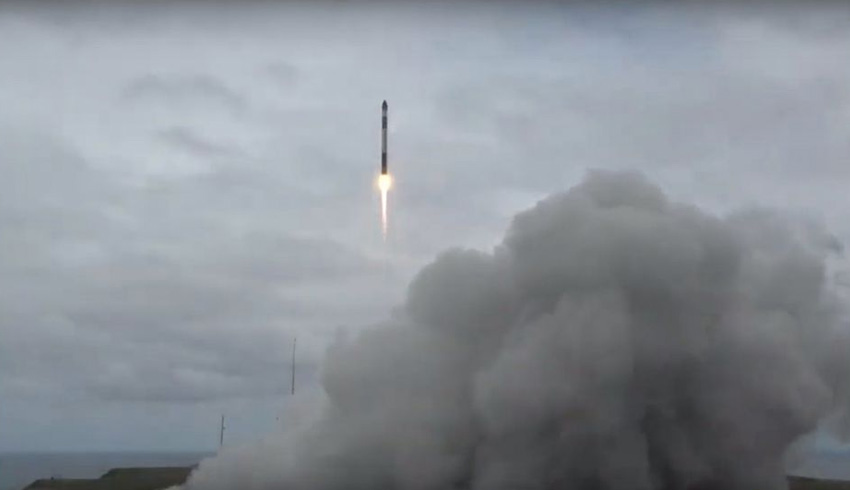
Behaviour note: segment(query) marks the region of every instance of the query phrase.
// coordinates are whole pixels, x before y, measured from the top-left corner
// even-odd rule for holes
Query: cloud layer
[[[337,329],[354,330],[380,320],[400,301],[410,278],[448,244],[485,250],[498,241],[511,216],[548,194],[573,186],[588,168],[639,168],[670,196],[718,213],[747,203],[786,208],[821,217],[844,242],[850,239],[846,209],[846,155],[850,154],[850,72],[844,58],[850,47],[847,9],[835,3],[795,7],[648,6],[526,4],[513,6],[341,3],[332,9],[306,4],[174,2],[160,5],[126,2],[104,5],[9,2],[0,7],[0,306],[0,449],[81,449],[214,447],[219,414],[229,414],[230,435],[265,433],[288,404],[289,346],[293,336],[299,337],[299,370],[307,387]],[[391,197],[389,243],[381,243],[374,180],[379,154],[379,107],[382,99],[390,101],[390,161],[396,184]],[[152,428],[167,418],[187,430],[164,437]],[[87,432],[104,434],[97,447],[77,448]]]

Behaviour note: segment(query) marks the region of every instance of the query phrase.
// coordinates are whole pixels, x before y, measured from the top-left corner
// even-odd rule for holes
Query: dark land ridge
[[[183,484],[188,478],[191,472],[196,467],[152,467],[150,468],[115,468],[110,470],[98,479],[67,479],[57,478],[36,480],[23,490],[163,490],[170,487]],[[798,476],[789,476],[789,490],[850,490],[850,481],[822,479]]]
[[[175,485],[181,485],[186,481],[194,466],[188,467],[173,467],[115,468],[110,470],[97,479],[73,479],[59,478],[39,479],[27,486],[24,490],[162,490]]]

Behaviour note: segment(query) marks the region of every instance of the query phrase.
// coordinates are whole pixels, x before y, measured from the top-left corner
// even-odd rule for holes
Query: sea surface
[[[158,453],[154,452],[140,453],[0,453],[0,490],[21,490],[36,479],[53,477],[60,478],[97,478],[112,468],[119,467],[191,466],[212,455],[212,453]]]
[[[800,464],[788,469],[790,474],[820,478],[850,481],[850,451],[824,451],[813,453],[806,457]]]

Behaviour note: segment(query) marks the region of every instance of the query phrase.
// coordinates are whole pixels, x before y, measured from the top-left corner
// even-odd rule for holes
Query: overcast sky
[[[453,245],[489,249],[498,242],[512,215],[546,195],[574,186],[588,168],[638,168],[672,196],[719,212],[754,203],[791,209],[823,219],[843,241],[850,243],[850,9],[824,4],[803,11],[759,6],[746,9],[522,6],[389,7],[388,2],[365,4],[181,4],[163,7],[5,3],[0,4],[0,450],[209,449],[218,444],[218,414],[228,413],[228,438],[245,441],[274,429],[276,416],[286,417],[291,339],[298,335],[299,383],[315,383],[320,358],[334,334],[378,322],[402,301],[409,278],[438,252]],[[380,159],[380,103],[390,102],[390,169],[397,182],[390,196],[390,240],[382,244],[375,181]]]

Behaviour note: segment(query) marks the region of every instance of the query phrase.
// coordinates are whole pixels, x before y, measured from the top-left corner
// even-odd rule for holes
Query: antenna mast
[[[297,338],[293,339],[292,353],[291,376],[291,394],[294,395],[295,391],[295,353]]]
[[[219,447],[221,448],[223,445],[224,434],[225,428],[225,417],[222,413],[221,417],[220,430],[220,442]]]

